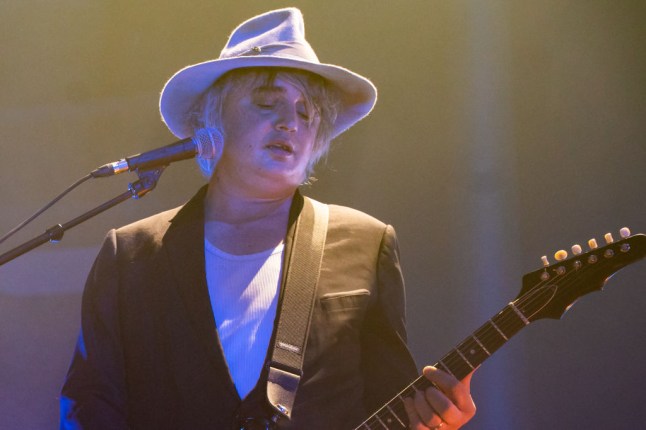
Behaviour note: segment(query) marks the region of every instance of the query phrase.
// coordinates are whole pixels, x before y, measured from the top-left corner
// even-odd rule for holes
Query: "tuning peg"
[[[572,252],[574,255],[578,255],[582,253],[582,247],[578,244],[576,244],[571,247]]]
[[[568,253],[564,250],[560,250],[555,253],[554,258],[558,261],[562,261],[566,259],[567,259]]]
[[[607,233],[604,235],[604,239],[608,245],[614,242],[614,239],[611,233]]]
[[[598,245],[596,239],[593,238],[588,241],[588,245],[590,249],[594,249],[598,248]]]
[[[630,236],[631,234],[630,229],[626,227],[620,229],[620,234],[621,238],[626,238]]]

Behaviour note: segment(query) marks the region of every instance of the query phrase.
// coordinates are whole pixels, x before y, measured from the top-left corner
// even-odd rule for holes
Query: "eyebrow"
[[[271,93],[269,94],[276,93],[281,94],[286,92],[286,89],[282,87],[278,86],[270,85],[262,85],[264,86],[260,86],[253,89],[253,93]]]

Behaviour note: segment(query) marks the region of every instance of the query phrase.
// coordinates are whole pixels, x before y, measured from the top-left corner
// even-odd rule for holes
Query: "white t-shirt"
[[[271,249],[256,254],[242,255],[232,255],[224,252],[205,240],[206,275],[211,303],[219,337],[229,369],[230,374],[241,400],[255,387],[262,369],[273,330],[279,293],[279,285],[281,277],[283,244]]]

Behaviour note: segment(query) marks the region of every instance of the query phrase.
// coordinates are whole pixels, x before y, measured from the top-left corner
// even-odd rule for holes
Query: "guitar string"
[[[592,269],[602,270],[605,260],[601,259],[594,263],[588,262],[580,268],[573,268],[564,274],[545,280],[541,280],[524,294],[512,301],[513,305],[519,308],[525,309],[541,300],[540,288],[558,279],[558,289],[568,290],[573,284],[569,278],[573,275],[582,275]],[[483,334],[477,337],[484,345],[491,345],[492,338],[501,335],[494,330],[487,329],[488,322],[481,326],[455,348],[443,357],[440,361],[450,368],[470,366],[461,355],[453,353],[470,344],[469,351],[473,350],[477,345],[480,350],[484,349],[470,336],[474,336],[478,331],[483,330]],[[384,419],[389,423],[393,421],[388,419],[392,414],[387,407],[396,408],[393,412],[406,414],[400,397],[407,397],[409,392],[413,394],[418,385],[422,385],[426,378],[419,377],[410,384],[389,402],[365,421],[359,427],[378,423],[382,423]],[[520,325],[518,330],[513,329],[514,324],[518,326],[519,316],[513,312],[507,312],[507,316],[504,311],[509,310],[510,305],[508,305],[490,320],[497,319],[496,325],[502,330],[512,328],[515,332],[508,335],[508,339],[504,339],[495,349],[485,356],[477,365],[481,364],[491,355],[506,343],[509,338],[514,335],[527,324]],[[544,303],[539,303],[540,306],[529,315],[523,314],[527,319],[532,317],[549,303],[551,299]],[[596,254],[592,250],[582,256],[586,258]],[[604,247],[599,250],[599,255],[604,254],[600,252],[609,247]]]
[[[369,418],[363,425],[371,426],[376,424],[377,428],[383,428],[382,423],[392,423],[393,421],[389,419],[392,414],[385,405]],[[422,389],[432,386],[425,377],[419,377],[403,390],[400,393],[402,397],[407,397],[414,394],[417,389]],[[465,362],[452,351],[444,357],[441,361],[445,363],[449,368],[454,369],[461,366],[465,366]],[[400,396],[395,396],[388,404],[395,413],[399,413],[398,416],[407,417]],[[505,321],[513,322],[512,315],[502,313],[498,315],[498,322],[502,328],[508,328],[509,324]],[[495,332],[499,341],[501,336]],[[500,346],[504,345],[503,341]],[[491,329],[492,334],[495,333]],[[462,345],[467,342],[462,342]],[[517,319],[516,315],[513,316]]]
[[[573,274],[583,274],[595,266],[590,263],[580,268],[572,270],[562,275],[557,275],[556,279],[541,280],[524,294],[512,302],[516,306],[525,311],[528,315],[522,314],[530,318],[543,308],[550,301],[545,302],[544,294],[539,289],[557,279],[561,285],[557,288],[564,290],[569,289],[571,283],[569,279]],[[467,348],[471,352],[477,346],[482,350],[481,346],[470,336],[444,357],[441,361],[450,368],[469,366],[470,362],[464,356],[455,353]],[[519,316],[508,312],[505,316],[505,311],[509,309],[509,305],[491,319],[497,319],[497,325],[505,333],[509,333],[509,329],[514,325],[523,328],[526,324],[519,326],[518,320]],[[388,423],[393,422],[389,418],[392,413],[403,412],[400,403],[399,397],[395,397],[389,404],[391,411],[385,406],[375,413],[376,423],[381,424],[384,420]],[[480,330],[484,331],[483,335],[478,336],[479,340],[487,345],[491,345],[493,336],[501,337],[495,330],[487,329],[486,324],[475,331],[472,337]],[[419,377],[415,382],[401,392],[413,391],[417,382],[421,382]],[[496,346],[494,351],[505,344],[508,338],[502,342],[498,339],[500,345]],[[490,354],[485,354],[484,359],[478,361],[476,365],[481,364]],[[535,303],[539,305],[537,309],[530,310]],[[517,332],[514,327],[514,333],[507,336],[511,336]],[[398,410],[391,410],[394,405]]]
[[[600,271],[606,266],[605,262],[617,255],[613,254],[607,257],[604,250],[608,249],[609,245],[596,252],[589,252],[571,262],[580,261],[587,257],[588,259],[594,254],[597,258],[597,262],[588,262],[579,268],[573,267],[566,273],[547,280],[541,280],[534,286],[524,294],[512,302],[517,308],[524,310],[523,315],[527,318],[531,318],[539,312],[553,299],[556,294],[563,294],[569,292],[573,284],[571,277],[577,274],[577,278],[585,274],[590,271],[594,272]],[[502,329],[508,329],[514,325],[518,325],[518,315],[506,317],[502,314],[510,307],[506,306],[499,314],[492,318],[492,320],[498,317],[498,326]],[[492,339],[492,335],[496,336],[495,331],[491,330],[486,330],[486,324],[474,332],[474,336],[480,330],[485,329],[483,336],[478,336],[479,340],[486,344]],[[468,338],[456,347],[455,350],[460,351],[467,347],[470,351],[476,348],[477,343],[470,338]],[[557,290],[547,299],[543,293],[549,290],[540,291],[541,287],[553,282]],[[447,360],[464,368],[463,359],[458,355],[452,355],[452,357],[450,352],[447,356]],[[527,324],[522,325],[518,331]],[[505,345],[503,341],[500,346]],[[603,255],[603,259],[598,258]],[[483,361],[489,357],[484,357]]]
[[[505,344],[507,340],[517,332],[513,326],[519,326],[520,330],[525,324],[519,325],[519,316],[509,310],[509,304],[490,320],[496,320],[496,325],[507,335],[508,339],[501,339],[501,335],[495,330],[491,328],[487,329],[487,323],[480,327],[474,334],[481,330],[485,331],[477,338],[487,345],[491,345],[495,339],[501,344],[495,347],[495,351]],[[440,360],[450,369],[461,368],[468,366],[463,357],[455,353],[471,343],[470,350],[477,345],[473,339],[470,336]],[[539,289],[551,281],[551,280],[540,281],[523,295],[514,300],[514,304],[522,309],[526,309],[532,301],[536,302],[540,300],[541,296]],[[391,413],[385,405],[361,425],[380,425],[392,423]],[[423,385],[424,379],[418,378],[400,393],[406,398],[408,393],[413,394],[419,385]],[[386,405],[397,408],[393,412],[405,413],[400,397],[396,396]],[[557,279],[566,283],[560,288],[567,288],[567,278],[574,273],[586,271],[591,266],[585,266],[574,272],[568,272]],[[513,328],[513,334],[508,331]],[[541,302],[541,307],[545,306]],[[480,360],[480,364],[485,360]]]

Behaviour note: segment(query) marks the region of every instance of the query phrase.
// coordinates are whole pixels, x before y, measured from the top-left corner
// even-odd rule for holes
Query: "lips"
[[[293,146],[289,143],[288,142],[276,141],[277,142],[272,142],[265,146],[267,148],[273,151],[282,153],[287,154],[293,154],[294,150]]]

